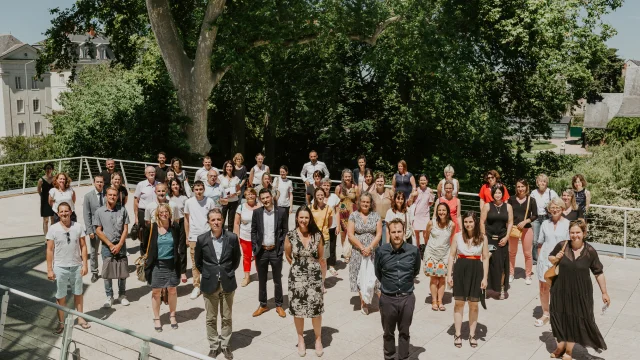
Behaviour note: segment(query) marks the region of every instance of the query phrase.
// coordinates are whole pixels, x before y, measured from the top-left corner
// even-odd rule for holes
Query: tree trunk
[[[211,148],[211,145],[208,139],[207,132],[207,127],[208,121],[207,117],[208,99],[206,96],[196,94],[195,92],[190,92],[191,97],[183,102],[187,105],[182,108],[186,116],[188,116],[191,120],[186,129],[188,143],[190,144],[192,152],[200,154],[208,154]]]
[[[275,168],[276,139],[275,138],[276,122],[274,118],[266,111],[264,119],[264,130],[263,135],[264,151],[266,160],[270,163],[272,168]]]
[[[245,153],[246,126],[245,114],[246,96],[244,89],[241,85],[239,90],[234,98],[234,112],[232,118],[232,153]]]

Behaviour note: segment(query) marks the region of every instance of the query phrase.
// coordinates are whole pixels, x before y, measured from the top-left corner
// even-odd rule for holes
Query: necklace
[[[500,206],[495,205],[495,204],[494,202],[494,207],[495,207],[499,215],[501,211],[501,207],[502,207],[504,203],[501,203]]]

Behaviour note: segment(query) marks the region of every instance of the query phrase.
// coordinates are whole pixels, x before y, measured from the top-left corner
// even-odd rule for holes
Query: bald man
[[[148,206],[156,201],[156,197],[155,188],[158,183],[155,179],[156,173],[154,166],[147,166],[145,169],[145,179],[137,184],[134,197],[134,209],[135,221],[138,226],[139,232],[139,238],[141,242],[140,247],[140,254],[144,255],[146,252],[148,237],[148,230],[145,225],[145,211]]]

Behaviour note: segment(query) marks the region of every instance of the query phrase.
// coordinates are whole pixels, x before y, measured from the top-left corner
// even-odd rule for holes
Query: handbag
[[[559,273],[559,270],[558,263],[556,263],[544,273],[544,277],[545,281],[549,284],[550,288],[556,279]],[[565,249],[569,241],[567,240],[563,246],[561,251],[564,252]]]
[[[146,262],[150,245],[150,241],[153,231],[153,226],[151,226],[148,242],[147,247],[147,249],[144,255],[142,255],[136,259],[134,263],[136,267],[136,273],[139,281],[144,282],[146,282],[145,269]]]
[[[102,275],[102,279],[125,279],[129,277],[128,266],[128,260],[126,255],[117,254],[107,257],[103,260]]]
[[[344,244],[343,247],[343,255],[345,259],[350,259],[352,254],[352,246],[349,240],[347,239]]]
[[[361,261],[357,282],[362,296],[362,300],[367,304],[371,304],[375,290],[376,284],[377,279],[375,275],[375,271],[373,262],[370,257],[364,257]]]
[[[510,237],[516,238],[520,239],[520,238],[522,235],[522,231],[515,226],[512,226],[511,232],[510,233]],[[530,196],[529,196],[527,200],[527,204],[525,212],[525,220],[529,211],[530,198]]]

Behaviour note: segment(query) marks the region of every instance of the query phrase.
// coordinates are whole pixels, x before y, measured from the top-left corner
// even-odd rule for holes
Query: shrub
[[[640,137],[640,117],[635,118],[613,118],[608,124],[606,133],[604,139],[606,143],[619,142],[624,143]]]

